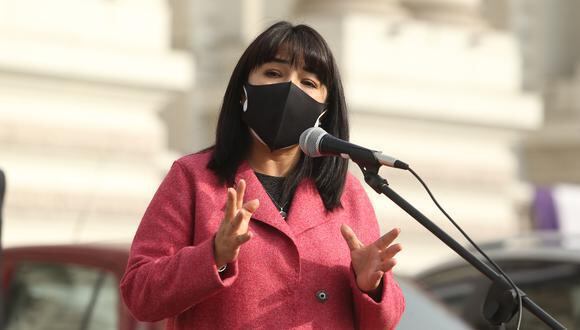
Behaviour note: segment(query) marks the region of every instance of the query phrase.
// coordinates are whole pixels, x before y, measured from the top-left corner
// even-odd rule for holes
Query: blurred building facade
[[[351,113],[351,140],[406,160],[430,184],[440,201],[476,240],[506,237],[527,229],[526,209],[530,199],[530,182],[552,182],[545,164],[557,149],[563,157],[573,157],[558,142],[546,147],[553,135],[577,147],[580,139],[573,123],[577,118],[576,74],[539,80],[548,70],[533,72],[529,59],[546,50],[550,37],[542,43],[526,34],[534,23],[546,29],[552,24],[541,9],[531,10],[526,3],[547,4],[546,0],[523,1],[481,0],[249,0],[239,1],[163,0],[76,1],[0,0],[0,165],[6,170],[9,182],[4,237],[7,244],[115,239],[130,240],[143,212],[173,158],[211,146],[220,102],[231,72],[244,47],[263,29],[280,18],[314,26],[327,39],[338,60]],[[399,262],[402,272],[415,272],[449,251],[392,203],[368,190],[383,230],[396,226],[403,229],[402,241],[406,251]],[[410,174],[387,169],[382,172],[396,190],[446,229],[451,229]],[[576,180],[580,174],[570,166],[570,173],[560,172],[563,180]],[[568,130],[547,127],[555,116]],[[31,17],[30,7],[36,7],[43,17]],[[568,67],[578,67],[575,58],[570,58]],[[543,122],[544,97],[546,101],[546,126]]]
[[[510,236],[524,229],[521,212],[529,192],[519,175],[518,155],[516,149],[527,133],[539,127],[542,117],[540,100],[536,94],[524,91],[521,86],[522,77],[521,62],[516,39],[499,13],[508,9],[500,2],[403,0],[399,1],[344,1],[330,13],[323,5],[332,1],[299,1],[300,14],[315,22],[328,38],[338,55],[352,116],[352,140],[382,150],[408,162],[428,183],[439,200],[454,218],[478,241]],[[411,273],[450,253],[447,248],[411,218],[385,198],[368,189],[384,231],[395,226],[403,229],[402,242],[406,250],[400,258],[399,270]],[[425,192],[409,173],[387,169],[382,172],[393,188],[460,241],[464,241],[435,207]]]
[[[523,159],[525,177],[535,184],[548,186],[569,183],[580,184],[580,42],[580,1],[566,0],[556,2],[543,0],[530,1],[518,0],[515,4],[515,8],[519,14],[514,21],[515,32],[522,44],[522,59],[525,68],[524,85],[526,89],[540,93],[543,97],[545,118],[543,126],[532,134],[524,146]]]
[[[48,2],[27,0],[1,0],[0,6],[0,164],[7,174],[8,187],[5,215],[4,244],[46,243],[126,238],[134,232],[136,220],[143,211],[167,168],[167,162],[175,157],[167,143],[169,132],[174,125],[161,117],[177,110],[172,108],[191,90],[194,81],[193,58],[188,52],[177,50],[172,47],[171,8],[165,1],[86,1],[59,0]]]

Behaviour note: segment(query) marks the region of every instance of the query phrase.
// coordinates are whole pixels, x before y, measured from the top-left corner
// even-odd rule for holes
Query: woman
[[[400,244],[391,244],[400,232],[397,228],[379,238],[378,224],[371,205],[359,182],[347,172],[347,160],[336,157],[312,158],[304,156],[297,145],[300,133],[309,127],[319,125],[331,134],[348,140],[348,127],[345,102],[340,79],[332,54],[322,37],[310,27],[280,22],[272,26],[255,39],[241,57],[233,73],[225,94],[218,123],[215,146],[199,153],[183,157],[175,162],[150,203],[134,239],[126,272],[121,283],[121,290],[126,304],[137,319],[148,321],[167,319],[167,329],[216,328],[239,329],[256,328],[273,329],[304,328],[353,329],[395,328],[404,308],[404,299],[391,273]]]

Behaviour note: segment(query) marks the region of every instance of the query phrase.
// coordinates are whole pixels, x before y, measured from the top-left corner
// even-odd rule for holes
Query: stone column
[[[552,1],[548,0],[514,0],[512,13],[513,27],[519,42],[523,61],[524,87],[529,90],[540,91],[562,78],[569,79],[573,76],[577,64],[580,58],[580,46],[578,42],[580,27],[580,2],[573,0]]]
[[[546,0],[515,0],[514,20],[521,46],[522,56],[524,60],[525,88],[541,92],[544,98],[544,124],[540,129],[529,136],[522,154],[526,178],[538,185],[550,186],[565,183],[580,184],[580,117],[580,46],[578,42],[580,38],[580,2],[573,0],[550,1]]]
[[[206,1],[202,0],[182,1],[175,0],[173,5],[177,13],[186,24],[178,24],[181,29],[178,40],[180,47],[187,48],[196,59],[196,85],[185,102],[190,112],[187,123],[189,136],[183,135],[188,138],[183,140],[183,152],[194,152],[212,145],[214,141],[216,123],[223,96],[232,71],[246,44],[256,30],[252,24],[251,18],[260,13],[261,0],[239,1]]]
[[[554,186],[560,184],[573,184],[580,185],[580,69],[580,62],[573,78],[558,80],[545,87],[544,100],[544,109],[545,115],[543,127],[529,136],[522,152],[525,178],[539,186]]]

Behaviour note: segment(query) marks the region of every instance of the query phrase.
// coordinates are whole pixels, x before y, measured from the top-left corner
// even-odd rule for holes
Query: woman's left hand
[[[371,244],[366,246],[359,240],[351,228],[344,224],[341,227],[341,232],[350,249],[351,253],[352,266],[356,276],[356,281],[359,289],[370,294],[379,287],[384,273],[392,269],[396,263],[394,257],[402,248],[400,244],[391,244],[398,236],[401,230],[394,228]]]

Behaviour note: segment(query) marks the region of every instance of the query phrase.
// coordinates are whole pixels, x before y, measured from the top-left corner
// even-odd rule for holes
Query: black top
[[[266,175],[261,173],[255,172],[256,175],[259,180],[267,193],[282,216],[284,218],[286,218],[291,202],[293,193],[285,200],[283,200],[283,193],[286,177],[278,177]]]

